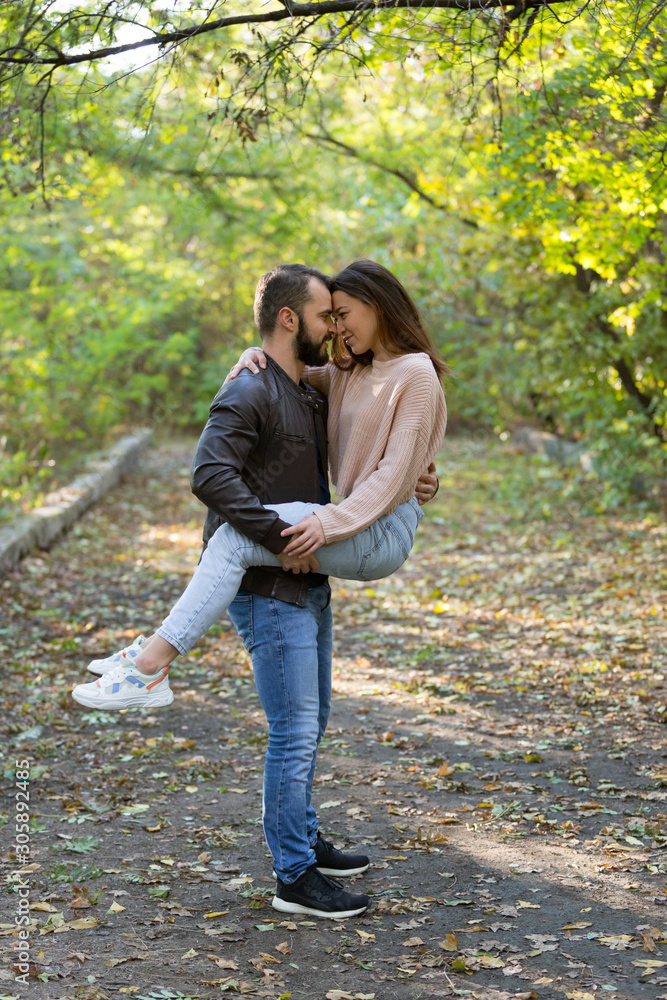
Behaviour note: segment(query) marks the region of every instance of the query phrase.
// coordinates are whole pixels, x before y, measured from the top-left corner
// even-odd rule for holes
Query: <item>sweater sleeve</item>
[[[407,382],[396,405],[386,449],[376,469],[345,498],[338,505],[328,504],[315,512],[322,525],[327,545],[345,539],[361,531],[383,515],[390,512],[405,499],[406,492],[414,491],[418,479],[428,464],[427,457],[429,444],[438,415],[439,395],[443,394],[439,382],[427,372],[421,371]]]
[[[303,371],[302,379],[314,388],[318,390],[326,396],[328,396],[330,387],[332,363],[327,363],[326,365],[315,367],[307,366]]]

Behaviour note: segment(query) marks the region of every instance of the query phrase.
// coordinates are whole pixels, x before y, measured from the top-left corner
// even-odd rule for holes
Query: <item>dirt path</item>
[[[400,574],[371,588],[357,583],[336,588],[335,709],[320,760],[315,793],[322,829],[340,844],[364,847],[374,866],[355,883],[374,896],[370,913],[354,922],[284,920],[269,906],[274,884],[260,826],[262,762],[266,733],[246,653],[225,621],[174,672],[175,703],[160,712],[94,713],[75,705],[68,694],[88,660],[159,620],[197,563],[202,511],[187,489],[192,440],[153,452],[149,466],[100,505],[49,555],[29,559],[0,586],[0,638],[3,654],[3,735],[2,864],[0,997],[54,998],[254,996],[272,998],[405,1000],[418,997],[667,998],[666,716],[665,531],[639,510],[621,515],[587,514],[586,500],[567,498],[549,467],[503,450],[454,438],[441,462],[443,491],[420,529],[418,548]],[[21,874],[30,881],[30,968],[27,985],[16,981],[16,915],[21,911],[15,872],[16,760],[30,760],[31,856]]]

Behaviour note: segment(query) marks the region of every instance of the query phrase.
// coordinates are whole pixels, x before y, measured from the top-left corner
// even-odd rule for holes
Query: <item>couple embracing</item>
[[[370,904],[368,895],[348,891],[336,879],[368,870],[369,857],[341,852],[321,836],[311,798],[318,745],[326,729],[331,703],[332,623],[328,575],[366,581],[388,576],[400,567],[409,554],[422,513],[420,506],[437,490],[433,461],[446,429],[446,405],[440,379],[448,370],[436,351],[412,299],[392,272],[371,260],[356,260],[332,279],[304,265],[280,265],[259,279],[253,313],[263,349],[246,350],[215,398],[193,460],[192,491],[208,508],[201,561],[186,590],[155,634],[88,666],[100,679],[73,688],[76,702],[97,709],[164,706],[174,701],[167,674],[175,656],[186,653],[226,609],[250,654],[259,696],[270,727],[264,774],[263,823],[277,881],[273,907],[284,912],[339,918],[362,914]],[[329,473],[341,502],[330,503]]]

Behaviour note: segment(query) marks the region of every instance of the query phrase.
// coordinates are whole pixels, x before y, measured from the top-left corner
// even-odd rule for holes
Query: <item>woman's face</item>
[[[379,339],[377,327],[377,315],[372,307],[342,291],[336,290],[333,294],[333,312],[336,322],[337,333],[342,337],[351,352],[356,355],[362,355],[369,350],[373,351],[375,358],[384,353]]]

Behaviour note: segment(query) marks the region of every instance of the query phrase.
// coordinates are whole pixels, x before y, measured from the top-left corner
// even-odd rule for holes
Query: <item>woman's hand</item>
[[[439,481],[435,474],[436,468],[435,464],[431,462],[426,473],[421,475],[416,487],[415,494],[419,504],[422,505],[430,501],[435,495],[439,487]]]
[[[306,557],[313,554],[316,550],[325,544],[325,535],[321,524],[316,515],[312,514],[305,517],[295,525],[285,529],[280,533],[283,537],[292,536],[283,553],[288,556]]]
[[[259,368],[265,369],[267,365],[266,356],[261,348],[251,347],[244,351],[238,361],[232,368],[226,378],[224,384],[233,379],[245,368],[249,369],[253,374],[259,374]]]

